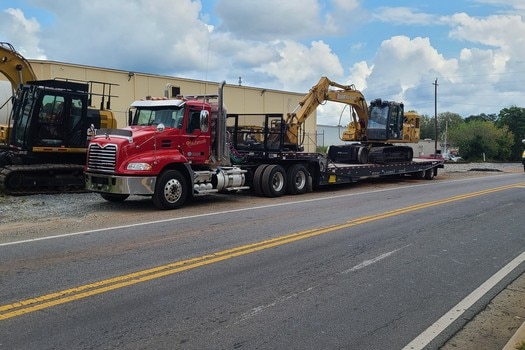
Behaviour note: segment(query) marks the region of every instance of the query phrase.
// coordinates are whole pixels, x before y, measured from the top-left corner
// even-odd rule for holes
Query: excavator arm
[[[357,135],[357,140],[366,140],[366,126],[368,122],[368,107],[365,99],[361,92],[357,90],[354,85],[342,85],[331,81],[326,77],[321,77],[318,83],[310,89],[309,93],[301,100],[293,112],[287,114],[286,122],[287,126],[287,142],[294,143],[299,143],[299,130],[301,126],[317,107],[327,101],[337,102],[347,104],[353,108],[352,117],[352,122],[355,127]],[[329,89],[333,87],[338,89]]]
[[[0,42],[0,73],[4,74],[10,82],[14,90],[16,90],[20,84],[26,83],[30,81],[38,80],[29,62],[21,55],[17,52],[11,44],[4,42]]]

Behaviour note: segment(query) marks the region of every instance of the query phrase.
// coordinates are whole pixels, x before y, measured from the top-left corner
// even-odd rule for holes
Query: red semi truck
[[[219,87],[218,95],[190,96],[185,98],[135,101],[131,106],[128,127],[121,129],[99,129],[89,145],[85,171],[86,189],[100,193],[105,200],[117,202],[125,200],[131,195],[151,196],[154,204],[160,209],[173,209],[183,206],[188,197],[242,190],[251,190],[260,196],[277,197],[286,194],[301,194],[321,186],[355,182],[363,178],[393,175],[407,175],[419,178],[432,179],[443,164],[443,160],[421,159],[397,160],[391,156],[398,151],[399,146],[386,147],[388,156],[379,163],[370,164],[364,154],[373,153],[374,147],[385,149],[385,144],[352,143],[347,146],[334,146],[327,154],[303,152],[297,141],[301,137],[290,137],[290,119],[282,114],[243,115],[227,114],[223,106],[224,82]],[[297,133],[301,126],[296,123],[293,128]],[[391,107],[390,103],[381,103],[387,109]],[[407,156],[404,149],[402,156]]]

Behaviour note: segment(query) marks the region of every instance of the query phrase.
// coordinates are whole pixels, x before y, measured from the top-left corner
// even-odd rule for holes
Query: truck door
[[[211,147],[210,144],[210,131],[201,120],[201,113],[202,109],[190,108],[187,115],[186,122],[183,126],[182,141],[182,150],[187,159],[197,163],[203,163],[209,159]],[[206,113],[206,118],[209,118],[209,113]],[[206,123],[210,123],[208,119]]]

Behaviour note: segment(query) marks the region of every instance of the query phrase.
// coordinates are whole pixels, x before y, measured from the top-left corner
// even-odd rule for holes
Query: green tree
[[[456,128],[449,130],[448,136],[452,144],[459,148],[460,155],[466,160],[472,161],[487,160],[496,160],[500,161],[509,160],[511,156],[511,150],[514,143],[514,135],[507,127],[497,128],[495,124],[489,121],[472,120],[471,122],[461,124]]]
[[[447,134],[446,139],[448,145],[445,145],[445,148],[449,148],[449,145],[451,145],[450,139],[448,136],[449,130],[453,130],[458,128],[464,121],[462,117],[458,114],[450,112],[446,112],[438,114],[438,134],[439,140],[445,141],[445,133]]]
[[[438,128],[437,132],[438,136],[438,139],[442,140],[446,129],[451,128],[456,128],[460,124],[464,122],[461,116],[458,114],[450,112],[446,112],[438,114]],[[421,120],[420,127],[421,139],[435,139],[436,135],[435,128],[435,120],[433,116],[422,115]]]
[[[434,139],[435,137],[435,126],[434,118],[426,115],[422,115],[420,121],[420,138],[423,139]]]
[[[488,114],[482,113],[478,115],[471,115],[463,120],[466,122],[470,122],[475,120],[480,121],[486,121],[495,122],[497,119],[497,115],[495,114]]]
[[[505,126],[513,133],[514,137],[514,142],[512,146],[511,153],[511,160],[521,160],[522,148],[523,146],[521,142],[525,137],[525,108],[524,108],[514,106],[509,108],[505,108],[501,110],[496,121],[496,125],[501,128]]]

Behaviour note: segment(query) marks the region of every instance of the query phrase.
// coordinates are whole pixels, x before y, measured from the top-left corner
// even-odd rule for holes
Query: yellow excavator
[[[300,102],[296,109],[287,115],[286,122],[287,126],[286,143],[300,143],[300,130],[302,125],[318,106],[328,101],[342,103],[350,106],[352,118],[342,136],[342,140],[351,142],[347,144],[330,146],[328,153],[329,158],[336,162],[353,163],[388,163],[412,160],[413,154],[412,148],[408,146],[394,145],[394,143],[415,143],[419,141],[420,135],[420,116],[414,112],[405,113],[403,103],[375,99],[368,105],[363,94],[352,85],[344,85],[333,82],[326,77],[322,77],[319,81]]]
[[[0,126],[0,192],[15,195],[72,192],[84,191],[84,183],[83,168],[86,158],[88,140],[97,128],[116,128],[116,120],[110,109],[111,89],[115,84],[99,82],[83,82],[64,79],[38,80],[29,62],[8,43],[0,42],[0,72],[8,78],[15,92],[12,98],[13,105],[10,116],[5,125]],[[91,107],[93,96],[100,97],[100,108]]]

